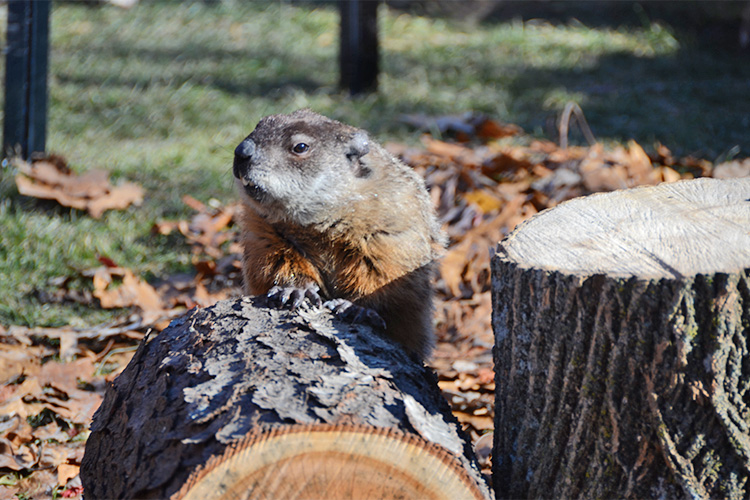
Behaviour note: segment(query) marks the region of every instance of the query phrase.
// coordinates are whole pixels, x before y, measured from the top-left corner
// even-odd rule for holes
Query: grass
[[[97,323],[113,313],[78,306],[42,304],[34,297],[54,278],[98,265],[97,256],[104,255],[144,276],[160,276],[190,267],[187,249],[176,237],[151,236],[150,227],[157,219],[186,217],[190,212],[179,200],[186,193],[204,201],[214,198],[226,202],[234,200],[231,164],[233,148],[253,127],[261,116],[308,106],[330,116],[366,128],[383,140],[416,141],[420,135],[397,120],[402,113],[452,114],[476,110],[522,126],[535,135],[548,134],[548,125],[569,100],[579,102],[599,139],[616,142],[634,138],[647,145],[658,139],[682,154],[694,152],[712,159],[737,147],[750,152],[750,101],[746,97],[750,66],[729,52],[710,50],[678,40],[671,28],[647,21],[640,27],[588,27],[576,22],[560,25],[515,22],[489,23],[472,28],[440,19],[427,18],[381,10],[382,73],[379,93],[354,99],[337,90],[338,13],[329,4],[226,1],[218,3],[145,1],[128,11],[106,6],[95,8],[76,3],[54,3],[51,38],[48,150],[65,155],[76,170],[101,167],[111,170],[115,178],[139,181],[148,192],[144,205],[94,220],[81,213],[18,196],[9,167],[2,170],[0,188],[0,324],[51,325]],[[0,25],[6,25],[4,5]]]

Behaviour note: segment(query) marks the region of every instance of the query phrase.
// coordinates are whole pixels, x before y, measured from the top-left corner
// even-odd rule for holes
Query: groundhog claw
[[[307,298],[313,307],[321,307],[322,300],[319,294],[319,287],[315,284],[310,284],[303,287],[287,286],[275,286],[270,289],[266,296],[270,302],[279,307],[287,307],[293,310],[298,309]]]
[[[385,330],[386,324],[383,319],[375,310],[357,305],[346,299],[338,298],[324,302],[323,306],[334,312],[337,316],[346,321],[353,323],[364,323],[377,329],[381,330]]]

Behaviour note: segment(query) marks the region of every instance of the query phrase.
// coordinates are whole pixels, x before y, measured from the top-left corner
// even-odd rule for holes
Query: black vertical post
[[[48,41],[49,29],[50,0],[9,0],[8,5],[4,116],[3,133],[3,156],[11,155],[17,152],[19,147],[22,158],[29,159],[32,153],[45,152],[47,105]]]
[[[353,94],[376,90],[379,67],[379,59],[377,18],[378,0],[340,0],[341,23],[340,46],[340,86]]]

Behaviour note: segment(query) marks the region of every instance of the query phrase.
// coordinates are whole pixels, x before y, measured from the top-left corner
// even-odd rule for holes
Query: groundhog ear
[[[366,133],[362,131],[358,131],[351,138],[348,145],[347,157],[351,160],[356,160],[367,154],[369,151],[369,139]]]

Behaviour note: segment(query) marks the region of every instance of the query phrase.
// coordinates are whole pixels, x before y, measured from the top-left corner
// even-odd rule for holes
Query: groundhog
[[[247,294],[258,295],[265,294],[279,305],[298,307],[306,298],[315,306],[324,305],[351,320],[361,320],[384,327],[385,333],[419,358],[426,359],[433,346],[433,277],[435,261],[445,246],[445,240],[422,178],[368,137],[366,132],[307,110],[290,113],[264,117],[235,150],[233,171],[244,205],[242,227],[244,288]]]

